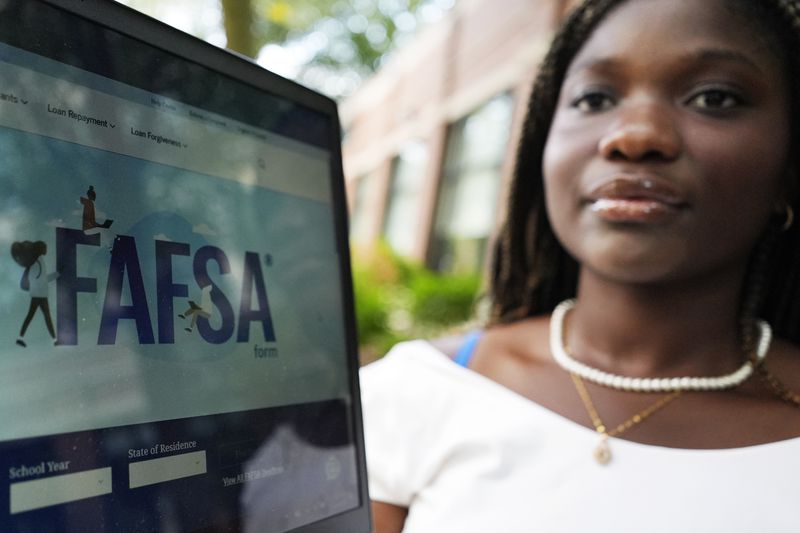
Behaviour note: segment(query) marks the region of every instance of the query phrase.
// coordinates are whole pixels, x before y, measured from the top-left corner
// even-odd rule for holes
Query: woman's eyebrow
[[[737,64],[748,67],[750,69],[755,71],[760,74],[764,74],[763,69],[753,60],[748,55],[738,51],[726,48],[703,48],[692,51],[680,59],[689,63],[714,63],[725,62]]]
[[[573,62],[566,73],[567,78],[579,71],[611,72],[621,69],[625,62],[621,59],[613,56],[611,57],[590,57]]]
[[[692,50],[675,58],[675,63],[679,65],[692,65],[716,63],[731,63],[741,65],[763,76],[764,70],[752,59],[747,54],[728,48],[705,47]],[[581,71],[588,71],[600,73],[611,73],[622,70],[626,67],[627,59],[617,56],[609,56],[599,57],[595,56],[576,61],[568,68],[567,77]]]

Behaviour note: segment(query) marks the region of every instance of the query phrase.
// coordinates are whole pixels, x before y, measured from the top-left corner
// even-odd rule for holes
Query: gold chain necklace
[[[783,401],[795,407],[800,407],[800,395],[786,387],[783,382],[768,370],[763,360],[755,364],[756,373],[764,384],[770,389],[770,391]],[[742,337],[743,343],[746,352],[751,352],[755,342],[755,334],[751,323],[742,323],[743,331]]]
[[[800,394],[798,394],[789,389],[762,364],[757,367],[756,370],[761,379],[770,389],[775,395],[783,401],[795,407],[800,407]]]
[[[599,415],[581,377],[574,373],[570,373],[572,380],[596,431],[602,437],[594,452],[594,457],[597,462],[602,465],[608,464],[612,458],[611,450],[608,444],[608,439],[619,435],[640,423],[653,414],[681,395],[682,390],[676,390],[661,398],[656,402],[614,427],[609,431]]]

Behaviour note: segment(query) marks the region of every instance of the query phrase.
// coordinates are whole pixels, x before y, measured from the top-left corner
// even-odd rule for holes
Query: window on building
[[[448,138],[442,179],[428,258],[429,266],[435,270],[447,272],[477,272],[483,267],[489,237],[493,228],[500,185],[501,170],[509,136],[512,114],[512,96],[505,93],[496,97],[471,114],[451,126]]]
[[[391,179],[383,228],[384,237],[393,250],[401,255],[408,256],[413,253],[418,231],[420,207],[420,193],[424,178],[425,167],[427,160],[427,147],[423,141],[415,140],[405,145],[393,162]]]
[[[369,206],[370,200],[374,197],[373,190],[376,185],[376,181],[373,174],[367,174],[358,178],[354,188],[354,197],[350,216],[349,233],[351,241],[358,244],[365,244],[370,235],[369,220]]]

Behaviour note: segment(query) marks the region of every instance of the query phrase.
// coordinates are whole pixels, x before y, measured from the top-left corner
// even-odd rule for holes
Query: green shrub
[[[355,254],[353,258],[353,268],[356,314],[359,339],[363,360],[370,360],[382,356],[394,343],[413,338],[432,338],[468,320],[473,316],[475,302],[480,286],[480,277],[476,275],[453,275],[439,274],[397,256],[383,243],[366,253]]]
[[[425,271],[412,280],[411,287],[413,294],[413,305],[412,314],[417,321],[421,323],[439,326],[450,326],[467,321],[473,314],[474,303],[480,286],[480,277],[476,275],[438,275]]]

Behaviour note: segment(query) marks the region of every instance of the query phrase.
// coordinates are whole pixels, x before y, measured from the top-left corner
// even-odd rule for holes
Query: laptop
[[[118,4],[100,0],[2,0],[0,10],[0,532],[238,532],[367,533],[370,525],[357,375],[357,358],[338,119],[334,101]]]

